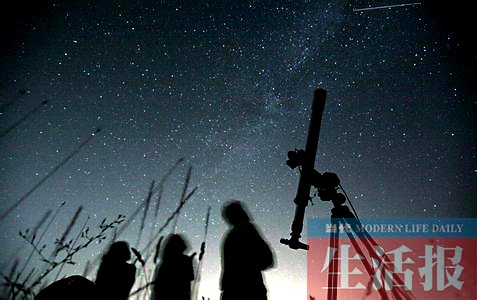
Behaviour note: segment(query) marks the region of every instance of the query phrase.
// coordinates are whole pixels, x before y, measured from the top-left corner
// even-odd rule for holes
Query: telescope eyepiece
[[[294,169],[299,166],[302,166],[304,162],[305,154],[305,150],[299,149],[301,150],[296,149],[293,151],[289,151],[287,155],[288,157],[288,161],[287,159],[286,164],[292,169]]]

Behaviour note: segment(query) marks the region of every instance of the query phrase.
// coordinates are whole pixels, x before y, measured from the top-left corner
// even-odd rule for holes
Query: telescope
[[[281,238],[280,242],[295,250],[301,249],[308,250],[308,245],[300,241],[303,225],[305,211],[309,201],[311,201],[310,192],[312,185],[320,185],[320,180],[324,175],[314,170],[315,158],[317,152],[322,116],[324,110],[327,92],[323,89],[316,89],[314,93],[307,139],[306,141],[305,150],[297,150],[288,152],[288,156],[287,165],[293,169],[297,167],[301,168],[300,178],[294,202],[296,206],[294,218],[291,227],[290,239]],[[327,175],[326,178],[332,178],[333,176]],[[323,189],[327,191],[330,189]]]

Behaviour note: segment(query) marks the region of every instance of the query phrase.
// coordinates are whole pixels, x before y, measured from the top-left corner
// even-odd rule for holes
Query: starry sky
[[[422,1],[420,5],[356,12],[352,9],[403,3],[398,1],[265,1],[190,1],[182,0],[92,1],[17,1],[2,13],[0,57],[0,129],[2,133],[38,106],[37,110],[0,138],[0,212],[4,212],[76,149],[98,127],[100,132],[2,221],[0,239],[2,250],[0,268],[7,271],[14,257],[29,254],[29,247],[18,237],[18,231],[34,227],[46,211],[66,202],[44,240],[50,243],[60,235],[78,207],[83,205],[82,222],[89,216],[92,229],[105,217],[110,219],[120,214],[129,215],[143,202],[152,180],[160,180],[181,156],[185,159],[165,183],[157,224],[162,224],[177,205],[188,166],[193,166],[191,185],[199,188],[181,213],[176,230],[185,234],[193,251],[199,251],[207,206],[212,207],[200,294],[219,299],[220,241],[227,228],[219,213],[222,204],[231,199],[243,200],[277,255],[277,267],[265,273],[271,300],[306,298],[306,254],[280,245],[278,240],[289,235],[294,209],[293,201],[299,176],[296,170],[291,170],[285,165],[287,151],[304,147],[314,88],[325,88],[328,93],[315,167],[320,171],[336,172],[361,217],[476,217],[476,99],[477,51],[472,44],[470,4],[450,4],[445,1]],[[102,245],[95,245],[78,254],[77,265],[65,269],[64,274],[81,273],[87,261],[101,254]],[[328,217],[331,204],[317,200],[307,211],[307,217]],[[140,221],[139,216],[121,238],[135,245]],[[148,220],[142,244],[153,231],[155,222]],[[8,22],[5,13],[15,17]]]

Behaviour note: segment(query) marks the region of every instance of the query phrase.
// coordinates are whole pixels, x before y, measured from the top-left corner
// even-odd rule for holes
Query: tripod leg
[[[355,250],[360,256],[364,258],[363,260],[363,264],[367,272],[371,278],[376,274],[373,270],[373,269],[368,260],[365,259],[365,256],[358,243],[351,232],[346,231],[347,234]],[[389,298],[387,295],[383,284],[378,290],[379,293],[381,297],[381,300],[389,300]],[[344,218],[340,220],[342,221],[344,225],[347,224],[345,219]],[[365,242],[365,247],[370,251],[370,249],[366,246]],[[362,242],[364,243],[366,240]],[[351,228],[352,230],[352,225]],[[401,298],[396,298],[399,299]]]
[[[330,249],[336,249],[336,252],[333,253],[333,257],[329,257],[331,260],[331,262],[328,274],[328,289],[327,300],[337,300],[338,274],[338,260],[334,258],[335,255],[339,257],[339,231],[337,219],[333,218],[331,220],[332,228],[336,229],[335,231],[331,230],[330,233]]]
[[[403,291],[401,287],[405,286],[404,282],[398,275],[391,271],[393,283],[395,282],[398,283],[398,287],[394,288],[394,285],[391,291],[396,299],[402,299],[404,296],[404,300],[410,300],[415,299],[414,295],[409,291]],[[379,246],[375,240],[371,236],[367,231],[364,231],[365,238],[362,242],[370,253],[375,253],[375,246]],[[392,262],[388,256],[383,252],[384,263],[385,261],[383,268],[386,269],[387,264],[391,264]],[[361,223],[357,219],[358,224],[361,228]]]

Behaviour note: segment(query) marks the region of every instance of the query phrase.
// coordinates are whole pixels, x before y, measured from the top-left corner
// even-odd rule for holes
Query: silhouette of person
[[[178,234],[172,234],[167,238],[162,252],[161,263],[157,270],[155,279],[153,285],[153,291],[151,300],[191,300],[191,283],[194,278],[193,260],[195,253],[191,256],[184,254],[188,247],[183,237]]]
[[[244,299],[263,300],[267,300],[267,290],[262,277],[262,271],[274,266],[274,256],[272,250],[256,228],[241,202],[237,201],[231,201],[223,207],[222,214],[223,218],[230,226],[230,230],[225,234],[222,244],[222,271],[220,283],[220,288],[222,292],[221,299],[226,300]]]
[[[97,274],[95,283],[98,291],[99,299],[124,300],[128,300],[130,291],[135,281],[136,267],[132,264],[127,263],[131,258],[130,248],[127,242],[123,241],[117,241],[112,244],[107,252],[103,257],[99,268]]]
[[[73,275],[56,281],[41,290],[39,294],[35,296],[34,300],[62,300],[66,299],[71,300],[82,300],[87,299],[96,300],[100,300],[100,298],[96,298],[96,288],[95,284],[86,278],[82,276],[77,275]]]

